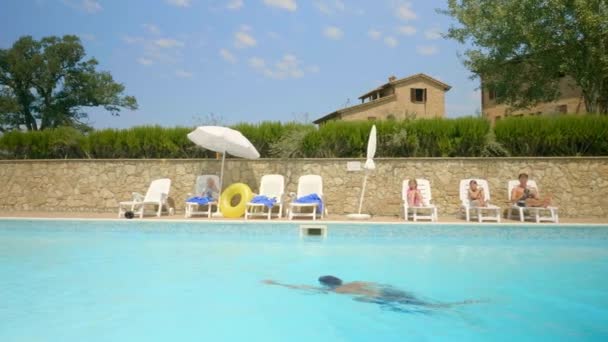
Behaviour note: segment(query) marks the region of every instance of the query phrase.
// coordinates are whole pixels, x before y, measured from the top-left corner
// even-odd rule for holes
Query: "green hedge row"
[[[496,139],[512,156],[608,156],[608,116],[590,115],[564,115],[555,117],[544,117],[540,116],[520,118],[514,117],[498,121],[494,128]]]
[[[608,156],[608,117],[592,115],[578,116],[508,118],[497,122],[493,129],[486,120],[478,118],[438,119],[375,122],[378,132],[377,157],[463,157],[496,156]],[[83,133],[74,129],[66,128],[33,132],[8,132],[0,137],[0,159],[113,158],[197,158],[214,157],[215,153],[201,149],[189,141],[186,136],[193,128],[182,127],[166,128],[155,126],[143,126],[127,129],[106,129]],[[263,157],[292,158],[303,157],[361,157],[365,155],[369,132],[373,123],[365,121],[357,122],[334,121],[317,128],[312,125],[292,123],[266,122],[258,124],[240,124],[233,126],[251,140]]]

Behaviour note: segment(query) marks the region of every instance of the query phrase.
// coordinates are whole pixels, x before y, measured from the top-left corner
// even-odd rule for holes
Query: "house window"
[[[418,103],[425,103],[427,99],[427,92],[426,88],[411,88],[411,102]]]
[[[567,113],[568,109],[567,110],[567,105],[559,105],[558,107],[557,105],[556,112],[559,113]]]
[[[493,89],[489,89],[488,94],[489,100],[494,100],[496,97],[496,90],[492,88]]]
[[[375,121],[376,119],[376,117],[374,116],[369,116],[368,119],[368,121]]]

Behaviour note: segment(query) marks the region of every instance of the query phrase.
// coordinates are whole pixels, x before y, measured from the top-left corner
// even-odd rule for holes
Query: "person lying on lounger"
[[[550,205],[551,201],[551,197],[541,198],[539,197],[537,189],[527,185],[528,177],[527,173],[521,173],[518,177],[520,183],[517,187],[513,188],[511,195],[511,199],[512,203],[518,206],[523,207],[546,207]]]
[[[354,300],[364,302],[378,304],[384,308],[392,311],[405,312],[423,312],[428,309],[449,308],[458,305],[478,303],[483,301],[469,300],[460,302],[444,303],[424,300],[417,297],[412,294],[388,285],[369,282],[356,281],[345,283],[339,278],[331,275],[328,275],[317,278],[322,287],[303,285],[284,284],[273,280],[263,280],[262,282],[269,285],[274,285],[294,289],[317,292],[318,293],[329,293],[344,294],[352,296]]]
[[[471,180],[469,186],[468,194],[468,198],[470,202],[470,206],[473,207],[483,207],[487,206],[487,201],[486,201],[484,192],[483,188],[479,187],[476,180]]]

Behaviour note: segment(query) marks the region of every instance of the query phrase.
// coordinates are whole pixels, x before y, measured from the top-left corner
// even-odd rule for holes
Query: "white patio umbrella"
[[[226,153],[235,156],[248,159],[256,159],[260,157],[259,153],[249,140],[238,131],[226,127],[218,126],[200,126],[187,135],[190,140],[199,146],[215,152],[222,153],[222,158],[219,189],[221,194],[223,183],[223,178],[225,159]]]
[[[375,169],[375,164],[373,160],[376,152],[377,141],[377,137],[376,128],[373,124],[368,141],[367,150],[367,159],[364,165],[365,172],[360,198],[358,212],[357,214],[348,214],[347,217],[353,219],[369,219],[371,215],[367,214],[361,214],[362,207],[366,186],[367,180],[369,173]]]

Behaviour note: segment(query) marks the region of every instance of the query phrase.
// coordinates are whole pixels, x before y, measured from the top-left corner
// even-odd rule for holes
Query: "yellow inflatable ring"
[[[246,209],[246,205],[253,197],[252,191],[248,185],[241,183],[235,183],[226,188],[220,197],[219,206],[220,206],[220,210],[224,217],[232,218],[236,218],[240,217],[244,215]],[[232,204],[233,197],[240,195],[240,201],[235,205]]]

